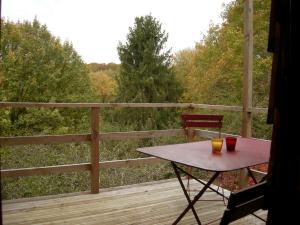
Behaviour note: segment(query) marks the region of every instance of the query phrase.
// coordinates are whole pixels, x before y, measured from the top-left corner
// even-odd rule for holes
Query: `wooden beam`
[[[91,171],[92,167],[90,163],[83,163],[79,164],[75,164],[55,166],[29,168],[11,169],[7,169],[1,170],[1,177],[23,177],[28,176],[47,175],[51,174],[64,173],[82,171]],[[99,167],[100,169],[123,168],[121,167],[137,166],[161,163],[168,163],[165,160],[154,157],[149,157],[145,158],[139,158],[133,159],[119,160],[99,162]]]
[[[80,134],[78,135],[54,135],[32,136],[10,137],[0,137],[0,146],[28,145],[41,144],[64,143],[74,143],[87,142],[91,142],[91,134]],[[169,129],[167,130],[157,130],[143,131],[121,132],[99,133],[99,139],[104,141],[111,140],[139,139],[150,138],[163,137],[184,136],[184,129]],[[196,129],[196,135],[206,138],[217,137],[218,133],[213,131]],[[232,134],[228,134],[222,133],[222,136],[232,136]]]
[[[268,112],[268,108],[266,108],[256,107],[249,110],[250,111],[253,113],[267,113]]]
[[[234,106],[220,105],[216,105],[200,104],[192,104],[191,107],[197,109],[210,109],[215,110],[232,111],[240,112],[242,111],[242,107],[238,106]]]
[[[239,106],[215,105],[204,104],[186,103],[47,103],[25,102],[0,102],[0,108],[71,108],[80,109],[96,107],[105,108],[176,108],[199,109],[207,109],[238,112],[243,112],[243,107]],[[268,108],[262,108],[256,107],[258,108],[249,108],[249,112],[262,113],[266,113]]]
[[[242,137],[252,137],[252,114],[250,109],[252,109],[252,94],[253,60],[253,0],[245,0],[244,9],[244,66],[243,89],[243,101],[242,124],[242,129],[241,133]],[[246,169],[242,169],[240,173],[239,183],[239,187],[242,188],[246,186],[248,181],[248,174]]]
[[[0,137],[0,146],[9,145],[18,145],[37,144],[41,144],[60,143],[85,142],[89,142],[91,139],[90,134],[82,134],[80,135],[53,135],[33,136],[13,137]]]
[[[195,129],[195,132],[197,136],[210,139],[211,138],[219,137],[219,132],[217,131],[213,131],[205,130]],[[225,133],[221,133],[221,137],[233,136],[237,137],[240,135],[236,135]]]
[[[80,164],[76,164],[64,165],[57,166],[39,167],[31,168],[11,169],[7,169],[1,170],[1,176],[6,177],[22,177],[27,176],[42,175],[46,175],[59,173],[63,173],[79,171],[86,171],[91,170],[91,164],[89,163],[84,163]]]
[[[8,108],[12,107],[13,108],[187,108],[192,107],[190,106],[194,104],[188,103],[50,103],[30,102],[0,102],[0,108]]]
[[[77,108],[77,109],[98,107],[101,108],[184,108],[191,109],[195,108],[220,110],[229,111],[234,111],[241,112],[243,107],[239,106],[214,105],[205,104],[185,103],[47,103],[25,102],[0,102],[0,108]]]
[[[182,136],[186,135],[183,129],[170,129],[168,130],[159,130],[143,131],[123,132],[122,132],[100,133],[100,140],[106,140],[104,141],[111,140],[116,140],[135,139],[152,138],[157,137],[161,137]],[[219,133],[219,132],[212,131],[206,130],[195,129],[195,132],[198,136],[206,138],[218,137]],[[222,138],[223,137],[230,136],[240,136],[231,134],[221,133]]]
[[[149,157],[145,158],[138,158],[134,159],[118,160],[110,161],[100,162],[100,169],[101,169],[120,168],[132,166],[139,166],[149,164],[168,163],[167,161],[154,157]]]
[[[90,152],[91,156],[91,193],[99,193],[99,108],[91,108],[91,148]]]
[[[244,11],[244,37],[245,41],[244,56],[244,67],[243,90],[243,98],[242,133],[242,137],[251,137],[252,113],[251,115],[252,103],[252,91],[253,69],[253,0],[245,0]]]
[[[183,129],[170,129],[168,130],[158,130],[142,131],[122,132],[101,133],[100,134],[100,140],[116,140],[135,139],[140,139],[147,138],[162,137],[181,136],[185,135]]]

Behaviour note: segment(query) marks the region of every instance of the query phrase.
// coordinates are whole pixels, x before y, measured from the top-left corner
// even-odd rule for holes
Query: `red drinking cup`
[[[226,145],[227,151],[234,151],[235,149],[237,138],[235,137],[227,137],[225,138],[226,142]]]

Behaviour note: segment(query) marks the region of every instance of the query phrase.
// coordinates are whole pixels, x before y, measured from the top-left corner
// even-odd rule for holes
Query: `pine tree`
[[[152,103],[157,102],[177,102],[182,92],[179,82],[176,81],[174,72],[172,66],[172,57],[169,50],[164,51],[168,36],[166,32],[162,30],[162,24],[150,15],[147,16],[137,17],[133,28],[129,27],[129,32],[127,36],[127,40],[125,44],[119,43],[118,50],[119,56],[121,63],[121,69],[118,78],[118,101],[125,102],[133,102],[137,103],[146,102]],[[139,113],[141,123],[145,125],[146,121],[149,117],[153,117],[153,113],[150,115],[144,111],[143,113]],[[157,114],[154,118],[158,119]]]

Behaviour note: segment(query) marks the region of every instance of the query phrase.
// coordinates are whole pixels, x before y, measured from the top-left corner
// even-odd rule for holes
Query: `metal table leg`
[[[201,222],[194,208],[194,205],[198,200],[204,193],[218,176],[221,173],[219,172],[215,172],[214,174],[204,186],[200,191],[194,198],[195,199],[191,200],[186,190],[179,173],[178,169],[181,169],[173,162],[171,162],[172,165],[175,173],[178,179],[182,189],[189,204],[188,205],[175,221],[174,220],[173,225],[177,224],[190,209],[192,209],[192,211],[197,222],[197,223],[201,225]]]
[[[206,182],[205,182],[201,180],[200,180],[191,174],[187,172],[181,168],[177,166],[176,166],[178,170],[179,170],[185,174],[189,176],[198,182],[205,186],[206,184]],[[229,198],[225,196],[224,193],[219,192],[218,189],[214,189],[213,187],[209,186],[208,189],[209,189],[217,194],[221,196],[225,199],[227,199]],[[215,201],[214,199],[213,201]]]

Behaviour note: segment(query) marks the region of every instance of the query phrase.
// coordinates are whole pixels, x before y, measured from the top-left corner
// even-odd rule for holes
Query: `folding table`
[[[170,161],[186,198],[189,204],[172,224],[177,224],[187,212],[191,209],[198,224],[201,224],[200,220],[195,210],[194,205],[207,189],[210,189],[223,196],[223,194],[214,189],[210,186],[220,173],[247,168],[250,175],[255,181],[255,179],[249,167],[269,162],[269,158],[271,142],[267,140],[248,138],[244,138],[238,137],[235,151],[227,151],[226,149],[225,140],[220,154],[216,154],[212,153],[211,141],[204,141],[188,143],[159,146],[139,148],[136,151]],[[192,200],[190,197],[184,187],[179,171],[180,171],[192,177],[196,180],[204,185],[197,195]],[[179,164],[189,166],[200,169],[215,172],[206,183],[190,174],[180,167],[178,166]]]

